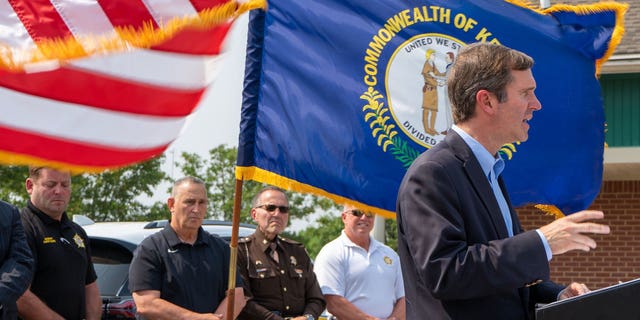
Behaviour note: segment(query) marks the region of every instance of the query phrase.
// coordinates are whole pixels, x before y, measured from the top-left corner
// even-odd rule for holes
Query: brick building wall
[[[608,235],[597,235],[592,237],[597,241],[598,248],[589,252],[576,251],[553,257],[551,264],[551,277],[553,281],[565,284],[575,281],[586,283],[589,288],[594,289],[605,287],[619,282],[640,278],[640,181],[605,181],[598,196],[589,209],[600,210],[605,213],[605,223],[610,226],[612,232]],[[531,206],[525,206],[517,209],[524,230],[531,230],[551,222],[553,217],[545,214]]]

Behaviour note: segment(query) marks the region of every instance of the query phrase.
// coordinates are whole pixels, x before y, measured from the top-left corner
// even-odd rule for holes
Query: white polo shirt
[[[391,248],[370,237],[370,246],[368,252],[354,243],[348,238],[343,230],[341,236],[326,244],[318,254],[314,263],[314,270],[323,294],[338,295],[345,298],[361,310],[366,313],[379,318],[387,318],[392,312],[396,301],[405,296],[399,257]]]

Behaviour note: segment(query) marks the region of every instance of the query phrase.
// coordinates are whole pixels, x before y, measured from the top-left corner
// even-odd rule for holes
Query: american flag
[[[0,0],[0,164],[45,164],[69,169],[78,172],[95,172],[136,163],[161,154],[179,134],[187,118],[195,109],[205,90],[215,78],[221,62],[221,46],[237,14],[262,4],[254,2],[237,3],[225,0]]]

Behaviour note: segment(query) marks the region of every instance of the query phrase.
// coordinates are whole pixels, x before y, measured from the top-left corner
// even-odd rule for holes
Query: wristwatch
[[[306,320],[315,320],[315,317],[314,316],[310,314],[303,315],[306,317]]]

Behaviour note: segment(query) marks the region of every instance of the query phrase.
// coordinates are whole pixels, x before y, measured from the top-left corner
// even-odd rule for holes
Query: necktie
[[[278,253],[276,249],[277,249],[277,245],[275,242],[271,242],[269,246],[271,251],[270,250],[270,255],[273,260],[278,263],[279,262],[279,258]]]

